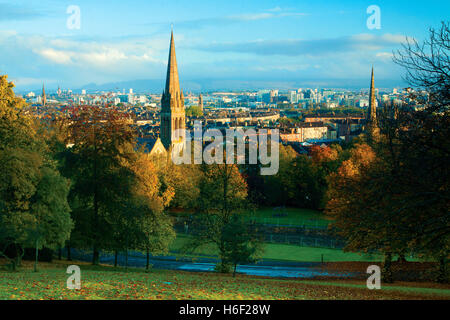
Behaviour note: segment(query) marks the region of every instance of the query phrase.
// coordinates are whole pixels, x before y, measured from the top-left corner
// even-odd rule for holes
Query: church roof
[[[159,137],[157,138],[142,138],[138,137],[137,140],[137,145],[138,149],[142,147],[144,148],[143,152],[148,153],[151,155],[155,155],[159,154],[166,153],[166,150],[161,141]]]

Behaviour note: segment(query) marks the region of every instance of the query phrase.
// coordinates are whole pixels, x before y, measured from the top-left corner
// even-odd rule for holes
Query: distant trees
[[[199,117],[203,116],[203,112],[201,108],[198,106],[191,106],[187,108],[186,107],[185,114],[188,117]]]
[[[259,203],[272,206],[283,205],[288,205],[302,208],[323,209],[326,202],[326,192],[328,187],[326,177],[332,172],[336,171],[340,164],[347,155],[338,144],[330,147],[325,147],[313,146],[309,155],[299,155],[289,146],[284,146],[280,145],[279,158],[279,170],[276,175],[260,177],[258,171],[248,169],[245,171],[248,175],[248,180],[251,181],[249,193],[252,195],[258,195]]]

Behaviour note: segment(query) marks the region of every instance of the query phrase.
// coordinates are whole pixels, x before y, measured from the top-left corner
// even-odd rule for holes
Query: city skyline
[[[103,84],[111,84],[109,89],[126,84],[141,83],[152,91],[158,92],[158,85],[164,77],[167,55],[166,40],[172,24],[180,58],[180,80],[185,90],[192,91],[257,89],[270,88],[288,89],[297,87],[368,88],[367,77],[373,64],[377,71],[377,86],[383,88],[407,86],[401,79],[402,74],[391,60],[392,51],[399,47],[406,36],[422,39],[428,27],[436,26],[449,5],[441,1],[436,5],[400,1],[393,3],[378,1],[381,12],[381,29],[368,30],[366,21],[370,15],[365,11],[372,3],[366,1],[333,3],[328,1],[298,3],[294,1],[249,1],[244,4],[234,1],[215,5],[195,1],[171,3],[131,1],[125,5],[118,2],[97,2],[77,1],[80,12],[80,29],[69,29],[66,25],[70,15],[65,11],[71,3],[67,1],[17,1],[14,5],[0,2],[0,52],[3,58],[0,64],[0,71],[14,81],[18,91],[37,90],[44,82],[49,92],[59,87],[76,89],[102,87]],[[22,61],[31,61],[31,65],[25,65]]]

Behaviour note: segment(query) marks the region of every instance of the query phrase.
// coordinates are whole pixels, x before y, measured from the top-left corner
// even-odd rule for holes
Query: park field
[[[258,223],[264,224],[285,226],[318,227],[326,228],[332,221],[320,211],[298,208],[281,208],[264,207],[254,210],[250,210],[240,213],[245,221],[254,221]],[[178,217],[195,215],[195,212],[176,211],[172,211],[171,214]]]
[[[323,262],[331,262],[354,261],[370,261],[368,262],[382,261],[382,257],[374,254],[362,254],[346,252],[340,249],[322,248],[306,247],[290,244],[265,243],[264,246],[263,260],[271,260],[291,262]],[[197,249],[194,253],[188,254],[184,254],[178,253],[189,240],[189,235],[178,234],[175,240],[170,247],[171,254],[180,257],[217,257],[217,249],[212,245],[205,245]]]
[[[197,300],[201,299],[214,300],[280,300],[353,299],[450,299],[450,288],[432,283],[411,283],[401,282],[387,286],[383,285],[381,290],[367,290],[364,280],[305,280],[271,279],[259,277],[237,275],[235,279],[230,275],[211,273],[195,273],[176,271],[154,270],[146,272],[141,269],[127,269],[104,266],[92,266],[83,262],[71,262],[80,266],[81,270],[81,290],[70,290],[66,288],[68,261],[59,261],[52,263],[40,263],[38,272],[32,272],[32,263],[24,261],[22,268],[19,272],[0,271],[0,299],[25,300],[90,300],[94,299],[133,300]]]

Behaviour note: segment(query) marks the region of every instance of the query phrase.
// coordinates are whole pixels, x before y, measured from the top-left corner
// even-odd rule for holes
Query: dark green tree
[[[224,259],[226,264],[231,264],[233,267],[233,277],[235,277],[237,265],[257,262],[262,257],[263,251],[263,240],[256,227],[243,221],[238,215],[233,215],[230,221],[223,227],[222,237],[224,244]]]

